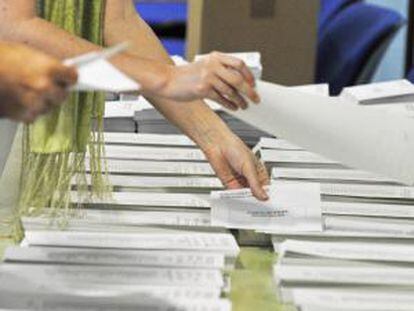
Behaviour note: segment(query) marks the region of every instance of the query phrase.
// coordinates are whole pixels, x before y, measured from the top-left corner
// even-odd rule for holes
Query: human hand
[[[254,78],[251,72],[242,60],[219,52],[213,52],[200,60],[188,65],[174,67],[170,67],[168,82],[158,95],[175,100],[186,101],[209,98],[219,103],[223,106],[231,110],[244,109],[248,107],[247,101],[242,97],[245,96],[255,103],[259,103],[260,99],[254,88],[255,84]]]
[[[60,61],[41,52],[34,50],[23,45],[11,43],[0,43],[0,116],[4,116],[17,121],[22,121],[28,123],[33,122],[38,116],[47,112],[51,109],[65,100],[68,95],[68,87],[76,82],[77,78],[76,70],[63,65]]]
[[[246,187],[250,187],[254,196],[258,199],[264,201],[269,198],[262,186],[269,184],[269,177],[266,169],[263,163],[259,161],[249,148],[235,135],[229,131],[226,133],[216,133],[219,135],[212,135],[209,142],[204,146],[200,146],[204,152],[206,156],[219,178],[227,189],[236,189]]]

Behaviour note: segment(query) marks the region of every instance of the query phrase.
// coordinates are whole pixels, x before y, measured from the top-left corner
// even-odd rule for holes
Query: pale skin
[[[28,123],[32,122],[40,115],[46,113],[64,101],[68,95],[68,87],[76,82],[77,78],[76,70],[63,65],[59,60],[44,53],[30,48],[21,44],[0,42],[0,117],[5,117],[17,121]]]
[[[127,52],[113,58],[112,63],[140,83],[144,94],[154,107],[198,144],[207,157],[218,176],[226,187],[231,189],[249,186],[256,197],[261,200],[267,200],[267,195],[262,186],[268,183],[269,179],[265,168],[239,138],[233,134],[220,118],[205,105],[201,98],[211,98],[229,109],[247,108],[247,103],[242,94],[253,102],[259,102],[259,97],[254,89],[254,78],[244,63],[236,59],[217,52],[210,54],[205,60],[186,66],[174,67],[168,55],[150,28],[136,13],[132,0],[107,0],[104,27],[104,42],[107,47],[127,40],[131,47]],[[0,0],[0,39],[20,42],[47,52],[61,59],[71,57],[101,48],[87,41],[70,34],[37,16],[35,8],[36,0]]]

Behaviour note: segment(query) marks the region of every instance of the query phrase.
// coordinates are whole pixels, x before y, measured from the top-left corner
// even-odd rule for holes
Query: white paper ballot
[[[104,134],[105,144],[110,144],[133,145],[146,145],[169,146],[194,147],[196,146],[192,140],[186,136],[182,135],[165,135],[159,134],[135,133],[123,132],[125,133],[113,132],[105,132]]]
[[[128,206],[144,206],[175,207],[209,208],[210,204],[208,200],[208,194],[173,193],[140,192],[116,192],[112,193],[112,198],[93,198],[92,200],[79,198],[77,192],[71,192],[72,203],[78,203],[82,199],[81,203],[96,204],[112,204]]]
[[[370,311],[368,310],[385,311],[397,310],[400,311],[408,311],[413,310],[414,302],[414,298],[413,293],[409,289],[395,290],[391,288],[387,289],[375,288],[368,290],[361,291],[359,288],[355,289],[343,288],[303,288],[291,288],[291,300],[296,306],[300,306],[300,310],[327,311],[325,310],[334,311]],[[315,306],[315,308],[307,309],[307,305]]]
[[[136,102],[131,102],[111,101],[106,101],[105,104],[105,115],[104,113],[105,118],[130,118],[132,119],[136,111],[140,110],[140,105]]]
[[[257,148],[266,149],[272,149],[291,150],[303,150],[303,148],[294,145],[284,140],[280,139],[265,137],[261,137],[258,144],[257,143]]]
[[[211,193],[211,204],[212,208],[211,215],[213,225],[223,226],[231,228],[243,228],[247,229],[282,228],[293,231],[321,231],[322,227],[320,203],[320,190],[318,184],[302,183],[292,183],[278,182],[268,187],[267,191],[269,196],[269,200],[265,202],[261,202],[254,198],[249,189],[220,191]]]
[[[309,94],[305,96],[300,92],[268,82],[258,81],[257,88],[262,100],[260,105],[250,105],[249,109],[230,113],[244,121],[276,136],[281,137],[312,152],[319,154],[350,167],[379,174],[409,185],[414,185],[414,124],[411,119],[378,111],[373,111],[357,105],[345,105],[338,99]]]
[[[172,232],[156,233],[144,233],[96,232],[58,231],[26,231],[25,238],[25,243],[30,246],[36,245],[43,246],[80,247],[104,248],[127,249],[138,249],[179,250],[185,250],[221,253],[229,257],[233,257],[237,256],[239,252],[239,248],[235,239],[230,233],[202,233],[186,232],[176,233]]]
[[[192,210],[183,212],[173,211],[136,211],[89,209],[83,209],[68,220],[68,225],[84,226],[83,227],[94,224],[103,226],[107,225],[126,226],[153,225],[201,227],[211,227],[210,214],[208,210],[194,211]],[[22,222],[25,229],[30,229],[34,224],[37,228],[50,229],[61,229],[58,222],[54,227],[49,214],[46,210],[44,215],[35,217],[22,217]]]
[[[414,102],[414,85],[410,81],[403,79],[397,80],[352,86],[344,88],[339,96],[355,104],[383,104],[401,102]]]
[[[322,201],[322,213],[332,215],[353,215],[360,216],[383,217],[408,218],[414,218],[414,205],[410,204],[386,204],[374,203],[352,202],[336,202]]]
[[[163,161],[161,160],[194,161],[206,161],[206,158],[204,154],[201,150],[193,148],[167,147],[159,147],[135,146],[111,145],[105,145],[105,156],[108,158],[127,159],[150,160],[156,160]]]
[[[212,176],[216,174],[209,163],[198,162],[170,161],[155,161],[135,160],[113,159],[108,159],[106,160],[108,172],[112,173],[133,174],[137,175],[141,174],[160,175],[164,176],[169,175],[189,175]],[[88,161],[86,161],[86,171],[90,170]]]
[[[141,88],[139,84],[127,76],[105,59],[98,59],[78,67],[78,79],[77,83],[72,89],[76,91],[95,91],[120,92],[128,92],[137,91]]]
[[[109,265],[124,266],[142,266],[165,267],[202,268],[215,269],[224,269],[225,260],[223,254],[218,254],[205,252],[187,251],[157,250],[134,250],[106,249],[51,247],[10,247],[5,250],[4,259],[7,262],[46,263],[65,264]]]
[[[280,245],[279,252],[281,256],[292,254],[298,254],[302,255],[320,257],[340,259],[353,260],[399,262],[414,262],[414,249],[412,245],[392,243],[383,244],[379,243],[355,242],[317,242],[309,241],[287,240]]]
[[[330,181],[339,181],[341,182],[346,181],[374,183],[391,183],[396,182],[387,178],[375,175],[367,172],[350,169],[342,169],[320,168],[293,168],[277,167],[272,169],[271,175],[273,179],[294,179],[307,180]]]
[[[182,177],[168,176],[144,176],[122,175],[109,175],[108,178],[112,186],[120,188],[126,188],[130,189],[139,188],[158,188],[162,189],[171,188],[198,189],[202,189],[206,191],[212,189],[222,189],[223,186],[219,179],[214,177],[196,177],[186,176]],[[90,175],[86,176],[88,183],[90,183]]]

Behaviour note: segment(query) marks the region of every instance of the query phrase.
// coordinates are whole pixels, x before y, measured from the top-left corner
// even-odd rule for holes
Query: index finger
[[[246,163],[245,163],[242,168],[242,173],[243,175],[247,180],[253,194],[258,200],[265,201],[269,199],[269,198],[265,190],[264,190],[260,181],[259,175],[253,162],[254,161],[250,161]]]

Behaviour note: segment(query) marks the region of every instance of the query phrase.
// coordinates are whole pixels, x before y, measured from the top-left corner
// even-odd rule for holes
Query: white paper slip
[[[314,94],[329,97],[330,93],[329,92],[329,84],[325,83],[320,83],[322,84],[315,84],[305,85],[295,86],[289,87],[295,90],[309,94]]]
[[[367,172],[350,169],[319,168],[296,168],[276,167],[272,169],[271,175],[273,179],[293,179],[308,180],[331,181],[341,181],[370,182],[387,183],[391,183],[396,182],[385,177],[377,176],[371,173]]]
[[[271,149],[292,150],[304,150],[300,147],[294,145],[289,142],[282,139],[273,138],[265,137],[261,137],[258,143],[257,147],[261,149]]]
[[[277,163],[297,163],[318,164],[338,164],[338,163],[328,159],[307,151],[299,150],[280,150],[264,149],[260,149],[260,157],[263,162],[268,163],[266,162]]]
[[[109,132],[105,132],[104,135],[105,144],[116,144],[139,145],[144,145],[167,146],[173,146],[192,147],[196,146],[194,142],[185,135],[166,135],[156,134],[136,133],[132,133],[124,132],[126,133]]]
[[[309,241],[287,240],[282,243],[279,249],[281,256],[288,256],[291,254],[297,254],[309,256],[332,258],[350,260],[378,261],[403,262],[414,262],[414,248],[412,245],[402,244],[390,244],[354,242],[317,242]]]
[[[137,91],[141,88],[139,84],[127,76],[105,59],[99,59],[79,67],[78,68],[78,80],[73,89],[77,91],[98,91],[117,92],[115,93]]]
[[[112,192],[112,198],[98,198],[88,199],[80,202],[87,204],[110,205],[133,206],[148,206],[167,207],[181,207],[204,208],[210,208],[209,198],[208,194],[173,193],[138,192]],[[79,203],[79,200],[84,200],[79,198],[77,192],[72,192],[71,194],[73,203]]]
[[[171,148],[163,147],[155,147],[133,146],[105,145],[105,156],[108,158],[126,159],[145,160],[156,160],[163,161],[161,160],[192,161],[207,161],[204,154],[200,149],[187,148],[169,147]]]
[[[191,232],[173,233],[169,232],[161,233],[134,233],[94,232],[59,231],[26,231],[25,238],[25,243],[30,246],[50,246],[73,247],[112,248],[118,249],[179,250],[202,251],[220,253],[230,257],[236,257],[239,251],[239,248],[235,239],[230,233],[197,233]]]
[[[211,193],[211,220],[213,225],[222,226],[230,228],[260,229],[269,228],[282,228],[293,231],[322,231],[322,225],[320,203],[320,190],[318,184],[306,183],[292,183],[278,182],[268,187],[267,191],[269,196],[269,200],[265,202],[261,202],[254,198],[250,189],[219,191]]]
[[[223,185],[219,179],[215,177],[196,177],[186,176],[182,177],[168,176],[145,176],[123,175],[108,175],[108,178],[112,186],[122,188],[172,188],[195,189],[222,189]],[[89,174],[86,177],[89,184],[91,179]]]
[[[216,174],[209,163],[191,162],[154,161],[129,160],[111,159],[107,159],[106,161],[108,170],[110,173],[127,174],[138,174],[168,175],[189,175],[212,176]],[[86,160],[86,168],[89,172],[89,164]]]
[[[357,105],[344,105],[339,99],[309,94],[304,95],[300,92],[268,82],[257,81],[257,90],[262,99],[260,105],[250,105],[249,109],[230,113],[242,120],[261,129],[275,136],[283,138],[312,152],[333,160],[349,167],[374,173],[394,179],[406,184],[413,185],[414,181],[414,161],[412,156],[414,152],[414,124],[410,118],[387,114],[383,112],[370,110]]]
[[[397,311],[406,311],[413,310],[414,304],[414,299],[413,292],[408,290],[394,291],[390,288],[388,291],[379,289],[368,291],[358,292],[358,290],[340,289],[330,289],[294,288],[290,291],[292,292],[292,301],[295,305],[300,306],[312,305],[321,307],[324,311],[326,307],[329,310],[352,310],[367,311],[371,310],[386,311],[394,310]]]
[[[94,224],[109,225],[132,226],[141,225],[159,225],[182,226],[189,226],[210,227],[211,225],[209,211],[188,211],[184,212],[170,211],[165,212],[161,211],[133,211],[111,210],[84,209],[67,220],[69,225],[79,224],[82,225]],[[32,225],[42,226],[45,228],[51,227],[52,224],[51,217],[46,211],[45,215],[34,217],[22,217],[22,223],[27,230]],[[53,228],[59,229],[59,224],[56,224]]]
[[[105,104],[105,115],[104,113],[105,118],[133,118],[135,111],[141,110],[140,109],[139,104],[136,102],[131,102],[111,101],[106,101]]]
[[[24,291],[7,288],[0,292],[0,308],[6,308],[6,310],[31,310],[46,311],[71,310],[75,311],[82,310],[96,311],[107,310],[131,311],[136,310],[169,311],[230,311],[231,307],[230,302],[224,299],[173,299],[168,297],[162,296],[157,293],[145,292],[137,292],[133,295],[112,294],[105,296],[99,296],[77,295],[69,292],[63,293],[57,293],[45,291],[42,292]]]
[[[309,283],[314,283],[350,284],[373,285],[393,285],[410,286],[414,285],[414,268],[404,268],[386,265],[382,266],[365,266],[361,267],[357,266],[327,266],[305,265],[289,265],[279,264],[275,267],[277,282],[296,282],[304,284]]]
[[[352,102],[360,104],[377,104],[397,102],[414,102],[414,85],[407,80],[403,79],[401,80],[397,80],[367,84],[348,87],[344,88],[340,95],[340,96]]]
[[[410,200],[414,199],[414,187],[410,187],[390,185],[380,185],[358,184],[327,183],[322,183],[320,187],[321,187],[321,193],[324,195],[336,196],[357,197],[375,198],[392,199],[401,199]]]
[[[414,219],[409,219],[405,220],[403,219],[381,218],[377,217],[375,218],[352,216],[341,216],[329,215],[324,217],[324,228],[327,230],[333,230],[345,232],[355,232],[379,234],[393,234],[401,236],[405,236],[414,237]]]
[[[42,279],[31,278],[30,280],[27,276],[19,276],[12,272],[5,272],[0,275],[0,292],[4,292],[8,290],[21,295],[49,293],[53,295],[60,294],[70,294],[76,297],[82,297],[82,296],[103,298],[108,297],[118,301],[127,300],[131,301],[135,297],[143,298],[148,297],[161,297],[165,299],[186,300],[211,299],[218,299],[221,294],[221,289],[216,287],[205,288],[194,286],[166,286],[144,285],[135,285],[129,284],[125,285],[119,284],[89,284],[81,282],[67,282],[59,284],[56,282],[46,282]]]
[[[7,247],[3,258],[5,262],[49,263],[62,264],[114,265],[119,266],[142,266],[165,267],[199,268],[220,269],[224,269],[224,256],[221,254],[197,252],[193,251],[135,250],[123,250],[72,248],[42,247],[14,247]]]
[[[379,217],[411,218],[414,218],[414,205],[398,204],[389,204],[371,203],[349,202],[332,202],[322,201],[321,205],[322,209],[322,213],[326,215],[347,215]]]
[[[74,281],[91,283],[128,284],[135,284],[167,286],[190,286],[212,286],[221,287],[224,285],[223,278],[219,270],[204,269],[166,268],[138,267],[140,266],[128,267],[106,266],[74,265],[53,265],[4,263],[0,267],[0,272],[6,272],[15,274],[19,276],[36,277],[47,281],[61,283],[67,281]]]

